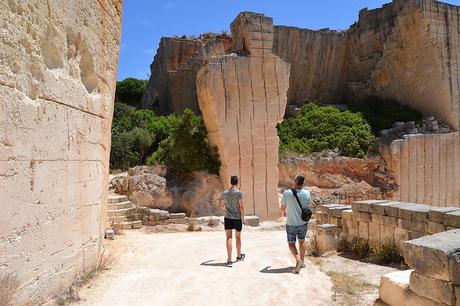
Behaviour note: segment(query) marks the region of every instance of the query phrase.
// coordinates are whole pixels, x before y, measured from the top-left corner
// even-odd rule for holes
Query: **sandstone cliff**
[[[220,177],[224,186],[229,187],[230,175],[237,175],[240,179],[240,188],[243,193],[246,214],[254,214],[262,218],[272,218],[278,216],[279,209],[277,192],[278,176],[278,141],[276,124],[281,121],[284,115],[289,76],[289,65],[271,52],[274,32],[272,19],[260,14],[245,12],[239,14],[231,26],[233,37],[233,48],[238,55],[234,54],[218,56],[208,60],[200,70],[197,77],[197,89],[200,107],[207,130],[210,143],[217,146],[221,162]]]
[[[371,10],[363,9],[359,14],[359,20],[346,31],[338,32],[327,30],[314,31],[292,27],[276,26],[274,31],[273,52],[291,64],[291,72],[288,95],[288,103],[295,103],[300,100],[310,99],[325,103],[350,102],[360,102],[371,96],[375,96],[385,99],[394,99],[430,115],[434,115],[456,129],[460,128],[460,71],[457,64],[460,51],[460,7],[431,0],[395,0],[390,4],[386,4],[382,8]],[[194,89],[186,82],[195,82],[195,73],[174,82],[168,79],[168,71],[157,72],[153,67],[150,88],[162,87],[172,91],[165,95],[158,95],[161,104],[169,106],[164,108],[166,113],[180,110],[183,104],[196,110],[198,103]],[[187,92],[187,102],[172,98],[172,92]],[[166,55],[158,55],[151,67],[164,65]],[[159,54],[163,53],[164,46],[160,45]]]
[[[187,107],[197,113],[201,112],[199,110],[196,89],[196,75],[203,64],[206,58],[226,53],[231,48],[231,41],[230,37],[214,35],[210,37],[190,38],[161,38],[160,45],[151,67],[151,76],[142,100],[142,107],[154,109],[157,114],[169,114],[173,112],[180,113]]]
[[[80,1],[36,0],[11,0],[0,3],[2,29],[0,35],[0,199],[2,210],[0,217],[0,273],[16,273],[21,285],[15,305],[29,304],[37,305],[47,298],[65,290],[77,276],[97,263],[100,251],[104,228],[103,211],[107,196],[110,141],[110,134],[117,66],[121,20],[121,0]]]

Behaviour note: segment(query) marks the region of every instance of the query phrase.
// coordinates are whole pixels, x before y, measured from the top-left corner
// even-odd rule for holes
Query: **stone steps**
[[[107,206],[107,210],[115,210],[129,208],[133,207],[133,204],[129,201],[123,201],[125,202],[112,203],[108,203]]]
[[[108,228],[116,227],[120,229],[136,229],[142,227],[142,222],[137,211],[137,207],[130,202],[127,196],[123,195],[110,195],[108,199],[107,210],[108,222],[107,224]]]
[[[129,201],[127,196],[123,195],[109,195],[108,202],[108,203],[113,204],[111,203],[116,203]]]
[[[136,211],[136,206],[135,206],[131,204],[132,206],[128,208],[117,209],[113,210],[107,210],[107,215],[108,213],[109,218],[115,216],[125,216],[134,214]]]

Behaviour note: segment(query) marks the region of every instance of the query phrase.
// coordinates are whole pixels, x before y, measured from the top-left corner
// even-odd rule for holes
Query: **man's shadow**
[[[216,259],[211,259],[213,260],[209,260],[202,263],[200,265],[204,266],[221,267],[227,267],[226,264],[227,263],[211,263]]]
[[[286,273],[293,273],[295,267],[288,267],[284,268],[272,269],[271,266],[268,266],[259,271],[261,273],[271,273],[275,274]]]

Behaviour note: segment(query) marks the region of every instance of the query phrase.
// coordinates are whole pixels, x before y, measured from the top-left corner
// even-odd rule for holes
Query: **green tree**
[[[186,109],[182,115],[176,120],[171,121],[172,125],[171,131],[168,137],[160,143],[158,150],[152,154],[148,161],[149,164],[161,163],[166,165],[168,169],[177,172],[190,172],[198,170],[205,170],[217,174],[220,166],[220,162],[218,156],[216,147],[210,148],[208,141],[207,134],[202,118],[196,115],[191,110]]]
[[[136,107],[140,107],[142,98],[148,82],[148,80],[141,80],[134,78],[127,78],[122,81],[118,81],[116,85],[116,92],[115,96],[117,101]]]
[[[282,158],[287,152],[298,154],[307,155],[313,152],[320,152],[326,150],[333,150],[338,149],[341,155],[352,157],[362,157],[374,146],[375,138],[372,133],[370,125],[363,118],[361,114],[348,111],[341,112],[336,107],[329,107],[319,106],[313,103],[309,103],[303,107],[300,113],[293,117],[288,118],[278,125],[278,134],[280,138],[280,154]]]

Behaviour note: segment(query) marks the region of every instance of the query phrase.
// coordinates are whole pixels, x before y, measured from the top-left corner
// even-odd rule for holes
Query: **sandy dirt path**
[[[297,275],[292,273],[294,263],[290,256],[285,240],[285,231],[243,231],[243,250],[247,255],[246,261],[235,263],[231,269],[223,265],[226,259],[224,236],[223,232],[165,233],[147,234],[140,231],[127,231],[121,236],[117,236],[117,240],[110,242],[116,244],[116,248],[122,251],[111,269],[99,275],[89,286],[82,289],[80,293],[81,301],[72,305],[137,305],[261,305],[333,305],[330,279],[306,258],[307,267]]]

